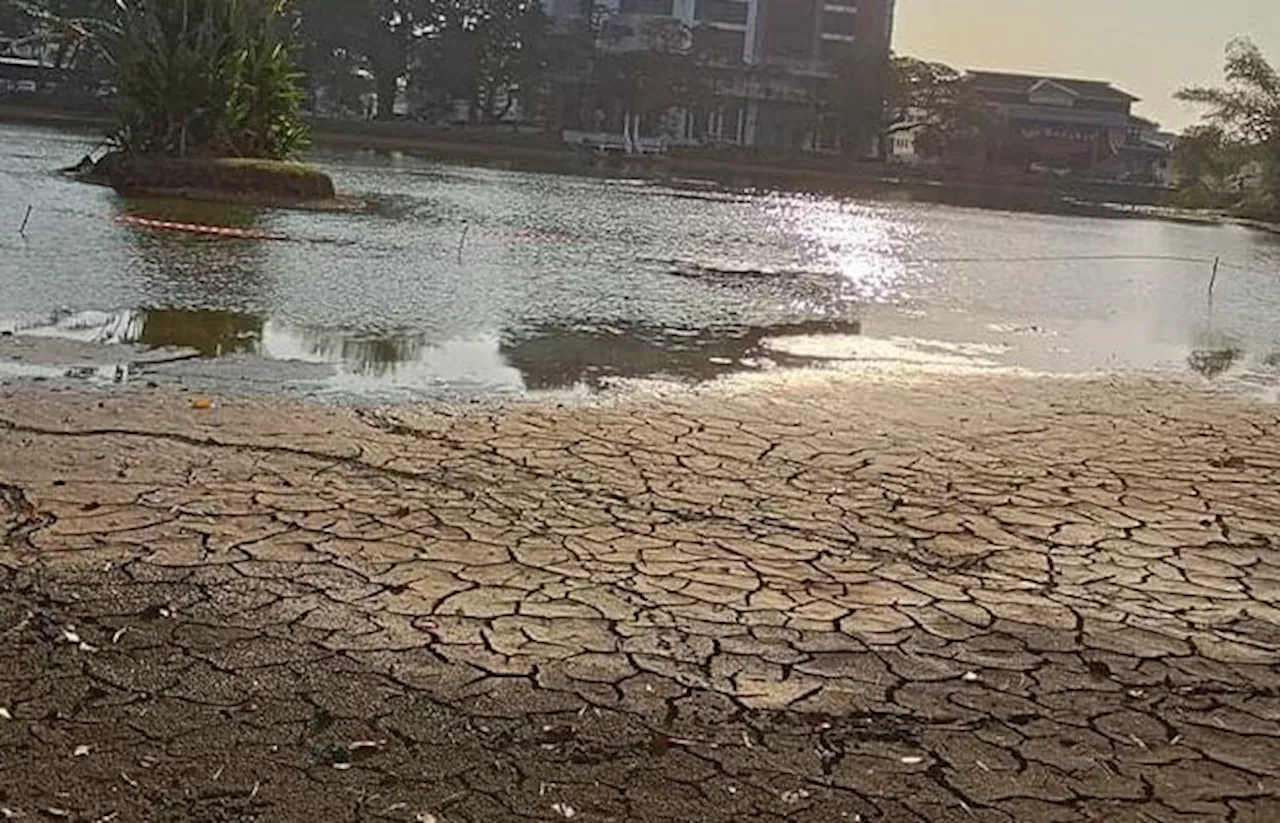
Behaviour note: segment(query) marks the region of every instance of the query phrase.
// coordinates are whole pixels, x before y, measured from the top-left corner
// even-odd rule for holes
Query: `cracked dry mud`
[[[1280,411],[1156,383],[941,376],[900,382],[832,378],[805,384],[623,400],[596,407],[363,411],[241,401],[204,413],[176,394],[98,395],[9,390],[0,395],[0,802],[7,819],[98,821],[625,821],[1280,821]]]

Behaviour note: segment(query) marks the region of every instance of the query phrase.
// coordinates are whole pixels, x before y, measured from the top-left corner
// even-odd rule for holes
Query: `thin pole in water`
[[[25,232],[31,215],[33,210],[33,205],[29,204],[26,210],[25,215],[19,230],[19,234],[25,238]]]
[[[457,260],[460,265],[463,260],[463,252],[469,231],[469,224],[464,224],[464,228],[460,237],[457,252]]]
[[[1212,303],[1221,260],[1220,257],[1215,257],[1213,265],[1212,273],[1208,288],[1208,299],[1210,303]]]

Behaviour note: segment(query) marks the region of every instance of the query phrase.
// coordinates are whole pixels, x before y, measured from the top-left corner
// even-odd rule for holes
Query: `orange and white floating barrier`
[[[281,241],[288,240],[286,236],[260,230],[166,221],[128,215],[122,215],[115,218],[116,222],[126,225],[162,231],[169,231],[209,236],[242,239],[271,240]]]

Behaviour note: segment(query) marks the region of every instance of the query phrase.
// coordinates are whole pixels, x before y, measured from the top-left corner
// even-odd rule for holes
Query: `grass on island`
[[[260,195],[265,197],[304,201],[332,200],[337,196],[331,178],[319,169],[303,163],[252,158],[177,158],[128,156],[117,154],[104,157],[97,169],[114,188],[123,193],[145,193],[152,194],[200,192],[242,196]]]

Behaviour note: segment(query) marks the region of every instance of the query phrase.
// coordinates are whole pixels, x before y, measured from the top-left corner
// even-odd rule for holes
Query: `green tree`
[[[1206,107],[1205,122],[1221,131],[1222,139],[1217,149],[1219,162],[1239,167],[1246,163],[1259,163],[1263,170],[1263,189],[1255,195],[1255,202],[1248,204],[1248,209],[1280,214],[1280,74],[1267,60],[1257,45],[1247,39],[1239,39],[1228,45],[1225,72],[1226,85],[1222,87],[1190,87],[1177,92],[1176,98]],[[1206,132],[1191,133],[1192,143],[1183,153],[1192,152],[1192,157],[1204,152]]]
[[[9,36],[15,44],[39,46],[47,50],[47,56],[51,64],[68,71],[70,83],[84,90],[94,87],[106,77],[106,68],[100,50],[94,47],[96,35],[101,34],[104,22],[113,19],[119,10],[113,0],[0,0],[0,32]]]
[[[10,0],[0,0],[0,40],[9,41],[19,40],[29,34],[31,29],[31,19],[22,6]]]
[[[691,50],[692,32],[677,20],[654,19],[646,22],[637,34],[644,48],[623,51],[607,46],[597,51],[592,64],[598,103],[615,105],[625,121],[640,122],[652,128],[672,108],[688,107],[705,96],[702,91],[708,76],[700,71]],[[609,39],[611,28],[606,24],[604,36]]]
[[[378,101],[378,119],[394,118],[394,104],[402,84],[407,83],[414,63],[424,42],[439,37],[447,22],[448,0],[302,0],[300,7],[304,37],[316,53],[363,67],[373,75]]]
[[[945,64],[925,61],[905,56],[896,56],[891,60],[885,92],[885,112],[886,130],[889,135],[908,129],[916,130],[916,152],[925,157],[941,158],[954,155],[980,140],[990,121],[987,108],[968,83],[963,73]]]
[[[1199,125],[1188,128],[1175,146],[1173,158],[1175,171],[1181,179],[1192,185],[1200,185],[1210,189],[1221,188],[1239,165],[1239,148],[1228,137],[1223,128],[1217,125]]]
[[[457,3],[445,12],[442,32],[428,50],[429,80],[451,98],[467,101],[473,120],[482,122],[501,120],[518,101],[530,109],[537,87],[549,65],[548,44],[549,22],[537,0],[471,0]]]
[[[832,105],[844,153],[850,155],[864,155],[874,140],[882,134],[884,126],[884,98],[891,73],[891,64],[886,62],[882,56],[859,48],[850,58],[837,65],[837,79],[830,92],[833,96]]]
[[[301,97],[291,56],[289,19],[285,14],[285,0],[120,0],[114,19],[102,21],[98,42],[112,67],[118,94],[116,143],[126,154],[286,159],[306,144],[306,131],[300,119]]]

